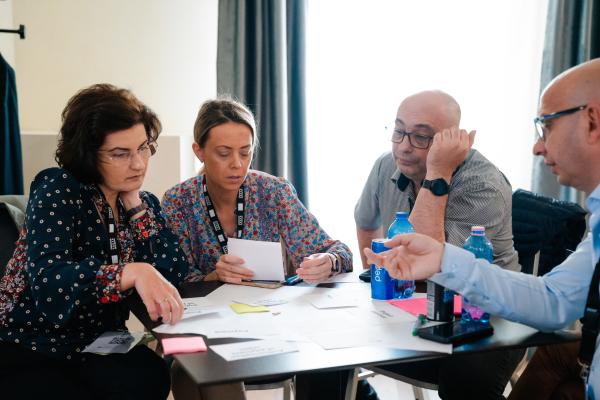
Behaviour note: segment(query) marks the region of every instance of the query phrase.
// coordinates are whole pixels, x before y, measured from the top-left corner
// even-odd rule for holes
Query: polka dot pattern
[[[7,265],[5,274],[0,281],[0,340],[13,342],[58,358],[69,359],[78,358],[82,349],[105,331],[124,328],[127,311],[121,301],[125,294],[119,291],[121,272],[125,263],[146,260],[175,285],[182,282],[189,268],[184,255],[179,249],[178,238],[166,227],[157,198],[149,193],[140,192],[142,199],[149,207],[146,214],[137,220],[117,224],[121,264],[111,264],[108,254],[108,237],[102,217],[96,209],[102,200],[96,187],[81,184],[64,169],[52,168],[41,172],[32,183],[26,219],[13,257]]]

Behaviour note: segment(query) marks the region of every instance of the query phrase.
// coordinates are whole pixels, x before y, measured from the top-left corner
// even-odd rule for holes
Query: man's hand
[[[444,244],[428,236],[421,234],[413,233],[398,235],[386,242],[385,246],[392,249],[381,253],[373,253],[370,248],[365,248],[364,251],[370,264],[375,264],[386,269],[393,278],[404,280],[420,280],[429,278],[434,274],[440,271],[441,260],[444,248]]]
[[[449,183],[453,173],[458,166],[465,160],[473,144],[476,132],[471,130],[468,134],[466,130],[453,127],[452,128],[443,130],[435,135],[427,157],[426,165],[428,178],[444,178]]]

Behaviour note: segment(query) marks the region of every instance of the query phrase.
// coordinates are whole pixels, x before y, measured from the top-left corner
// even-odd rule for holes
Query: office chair
[[[522,272],[536,276],[545,274],[561,263],[574,251],[584,235],[586,228],[586,211],[577,204],[558,200],[520,189],[513,193],[512,207],[513,233],[514,246],[518,254]],[[535,348],[528,348],[525,355],[515,370],[510,379],[511,386],[514,386],[520,375],[535,352]]]
[[[15,249],[16,242],[19,236],[19,229],[18,224],[15,220],[14,212],[21,212],[13,207],[9,209],[10,206],[4,203],[0,202],[0,277],[4,275],[5,267],[12,256]]]

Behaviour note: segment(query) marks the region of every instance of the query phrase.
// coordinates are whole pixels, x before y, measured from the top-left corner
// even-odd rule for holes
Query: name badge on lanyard
[[[202,189],[205,199],[206,211],[211,223],[211,227],[216,237],[221,249],[221,254],[228,254],[227,242],[227,238],[218,217],[212,201],[208,192],[206,182],[206,176],[204,176],[202,182]],[[243,185],[238,189],[237,202],[235,211],[236,219],[236,230],[235,234],[236,238],[241,238],[243,233],[244,223],[245,195],[245,190]]]

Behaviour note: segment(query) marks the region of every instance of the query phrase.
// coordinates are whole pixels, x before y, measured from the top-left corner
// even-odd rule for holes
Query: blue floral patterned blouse
[[[0,340],[19,344],[36,351],[67,360],[81,360],[80,351],[105,331],[125,329],[124,323],[128,314],[121,301],[130,291],[124,293],[119,290],[122,271],[126,263],[137,261],[150,263],[175,285],[180,284],[189,268],[175,236],[165,225],[158,200],[150,193],[140,192],[141,199],[149,206],[144,216],[129,222],[117,221],[120,264],[111,264],[108,252],[108,236],[102,214],[103,201],[96,186],[80,184],[71,174],[62,169],[52,168],[41,172],[32,182],[25,223],[15,251],[0,282]],[[126,215],[123,209],[120,215]]]
[[[277,242],[281,240],[284,244],[293,267],[297,268],[305,256],[317,253],[327,252],[338,255],[341,261],[341,272],[352,272],[352,253],[346,245],[330,238],[300,201],[293,186],[286,180],[258,171],[250,170],[243,184],[245,188],[245,202],[243,239]],[[206,205],[202,185],[203,175],[189,179],[175,186],[165,193],[162,203],[167,222],[174,232],[178,234],[181,247],[188,259],[191,269],[186,281],[199,281],[215,269],[215,265],[221,255],[221,248],[213,231],[206,210]]]

